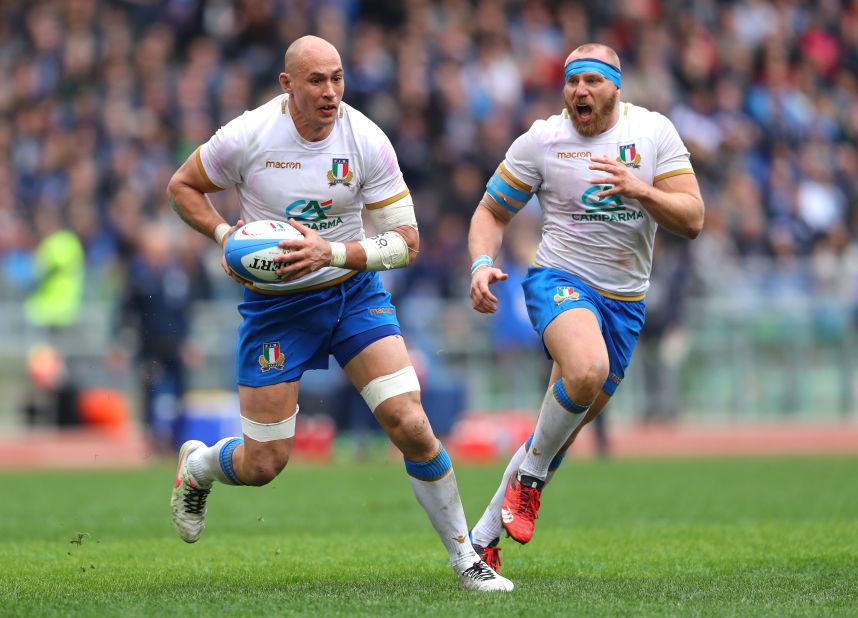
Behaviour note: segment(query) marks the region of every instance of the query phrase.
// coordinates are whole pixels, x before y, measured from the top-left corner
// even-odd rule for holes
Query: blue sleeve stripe
[[[531,433],[526,442],[525,446],[525,450],[529,452],[534,437],[534,433]]]
[[[573,402],[564,388],[562,378],[556,381],[553,387],[553,392],[556,399],[569,413],[579,414],[586,412],[589,408],[589,406],[581,406]]]
[[[408,474],[413,477],[423,481],[432,481],[437,480],[445,476],[451,471],[452,467],[450,459],[446,451],[443,446],[439,444],[440,449],[437,455],[431,460],[423,462],[417,462],[404,458],[405,467]]]
[[[501,162],[495,174],[502,173],[506,176],[508,182],[517,188],[528,193],[533,193],[532,187],[526,183],[517,178],[509,171],[504,162]]]
[[[489,180],[488,186],[496,190],[510,198],[525,203],[530,200],[530,193],[517,189],[503,180],[495,173]]]
[[[489,195],[501,206],[513,214],[517,214],[518,210],[506,203],[506,201],[489,185],[486,190]]]

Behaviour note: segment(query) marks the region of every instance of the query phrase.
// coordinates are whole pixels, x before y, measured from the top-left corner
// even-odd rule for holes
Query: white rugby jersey
[[[618,123],[603,134],[586,138],[576,131],[567,112],[534,123],[528,132],[519,137],[508,150],[503,165],[510,175],[536,193],[544,214],[542,237],[536,256],[536,265],[556,268],[574,274],[601,291],[621,297],[639,297],[648,289],[652,262],[652,248],[657,225],[639,202],[619,195],[600,198],[594,195],[607,185],[591,185],[589,180],[605,176],[604,172],[588,169],[591,156],[607,156],[625,163],[635,175],[650,184],[669,176],[693,172],[688,152],[671,122],[661,114],[622,101]]]
[[[407,196],[409,191],[405,183],[392,145],[381,129],[362,113],[341,101],[337,119],[329,137],[317,142],[307,141],[299,135],[288,109],[288,94],[283,94],[255,109],[246,112],[219,129],[198,151],[198,162],[204,175],[214,184],[222,188],[237,186],[242,216],[246,223],[262,219],[286,220],[291,218],[316,231],[327,240],[341,242],[364,239],[361,211],[364,205],[370,209],[380,208]],[[253,285],[259,289],[279,292],[322,287],[344,278],[355,271],[333,267],[325,267],[294,281]]]

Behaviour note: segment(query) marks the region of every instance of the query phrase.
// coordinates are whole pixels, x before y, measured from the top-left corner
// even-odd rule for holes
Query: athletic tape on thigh
[[[295,428],[297,416],[299,409],[296,405],[295,413],[290,417],[285,420],[273,423],[259,423],[242,416],[241,417],[242,432],[248,437],[259,442],[266,442],[290,438],[295,435]]]
[[[367,384],[360,393],[370,409],[374,413],[377,407],[384,401],[394,396],[409,392],[420,391],[420,385],[413,366],[408,366],[394,373],[378,377]]]

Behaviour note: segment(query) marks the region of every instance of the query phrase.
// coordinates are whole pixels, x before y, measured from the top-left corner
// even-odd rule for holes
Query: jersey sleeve
[[[381,129],[374,125],[368,125],[365,129],[366,133],[363,142],[368,151],[365,156],[366,174],[362,187],[362,195],[364,203],[368,208],[378,208],[402,198],[408,195],[409,191],[399,167],[398,160],[392,144],[388,138]]]
[[[535,193],[541,185],[543,179],[542,166],[542,160],[545,150],[540,144],[537,135],[538,122],[531,129],[517,138],[509,148],[502,164],[503,171],[515,182],[516,187],[531,193]]]
[[[673,124],[667,118],[660,114],[656,114],[658,121],[656,131],[657,160],[654,180],[658,181],[671,176],[688,173],[694,173],[690,160],[690,155]]]
[[[244,124],[244,115],[234,119],[220,129],[205,143],[201,146],[198,152],[198,163],[204,176],[215,185],[223,189],[241,183],[243,178],[243,164],[246,151]]]

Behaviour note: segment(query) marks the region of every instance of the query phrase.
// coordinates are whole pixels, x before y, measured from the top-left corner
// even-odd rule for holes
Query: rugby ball
[[[257,220],[249,223],[235,230],[228,238],[225,245],[224,253],[228,265],[235,274],[248,281],[258,283],[270,283],[280,281],[275,270],[284,264],[273,261],[275,257],[285,252],[277,245],[281,240],[303,238],[302,234],[286,222],[274,220]]]

